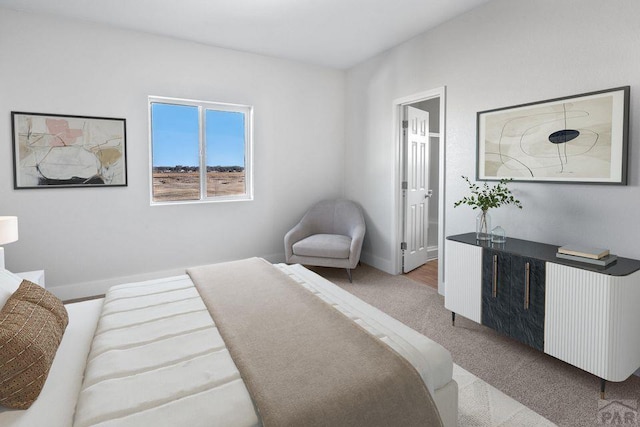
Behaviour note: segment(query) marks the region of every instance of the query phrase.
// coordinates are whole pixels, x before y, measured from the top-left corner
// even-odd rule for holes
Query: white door
[[[403,272],[408,272],[426,263],[427,259],[428,213],[428,205],[430,193],[429,188],[429,175],[428,171],[429,161],[429,131],[428,126],[430,113],[408,106],[405,111],[406,128],[404,132],[405,150],[405,177],[406,187],[404,194],[405,227],[404,240],[406,247],[403,252],[404,263]]]

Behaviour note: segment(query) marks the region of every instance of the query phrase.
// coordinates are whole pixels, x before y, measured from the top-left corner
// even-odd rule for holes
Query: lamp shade
[[[0,245],[1,245],[17,241],[18,239],[18,218],[15,216],[0,216]]]

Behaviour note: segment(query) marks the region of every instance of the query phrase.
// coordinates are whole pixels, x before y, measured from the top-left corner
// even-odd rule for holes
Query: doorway
[[[445,87],[419,93],[394,101],[395,125],[394,132],[397,136],[396,177],[396,237],[394,244],[397,265],[396,272],[401,273],[420,268],[428,262],[430,270],[437,263],[439,293],[443,294],[444,238],[444,165]],[[421,125],[426,120],[426,126]]]

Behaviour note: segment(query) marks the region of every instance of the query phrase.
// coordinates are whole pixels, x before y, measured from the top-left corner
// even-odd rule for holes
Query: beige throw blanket
[[[336,310],[297,284],[290,278],[262,259],[252,259],[194,268],[187,271],[211,314],[237,366],[265,426],[442,426],[441,421],[433,399],[416,370],[405,359]]]

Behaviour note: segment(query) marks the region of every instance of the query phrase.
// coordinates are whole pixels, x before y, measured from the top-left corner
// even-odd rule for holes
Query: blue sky
[[[153,166],[199,166],[198,131],[198,107],[172,104],[152,103],[152,112]],[[205,114],[206,126],[207,156],[207,166],[244,166],[244,117],[243,113],[212,110],[206,110]]]

